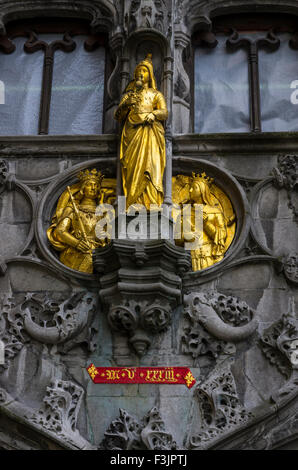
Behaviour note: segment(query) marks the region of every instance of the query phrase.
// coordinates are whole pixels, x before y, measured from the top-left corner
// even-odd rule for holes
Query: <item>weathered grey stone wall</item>
[[[0,338],[5,346],[5,365],[0,367],[0,447],[12,449],[67,448],[71,449],[120,448],[154,448],[154,438],[166,448],[192,449],[250,449],[297,448],[297,366],[298,330],[297,309],[298,295],[297,162],[298,146],[296,133],[191,135],[191,108],[190,77],[183,64],[183,52],[190,44],[190,37],[194,30],[211,28],[211,17],[224,13],[254,11],[298,12],[298,1],[203,1],[179,0],[134,2],[103,0],[74,2],[63,0],[50,4],[41,0],[32,3],[0,0],[1,29],[3,34],[8,20],[48,15],[89,19],[95,31],[109,31],[109,45],[115,57],[115,68],[108,80],[109,100],[105,115],[107,133],[100,136],[36,136],[0,138]],[[115,331],[108,322],[108,308],[101,295],[101,274],[85,275],[64,267],[48,244],[45,234],[58,197],[68,184],[74,184],[78,170],[96,167],[109,177],[116,177],[118,134],[111,116],[137,61],[150,49],[154,50],[159,84],[166,97],[171,114],[166,127],[168,175],[206,170],[230,197],[238,217],[237,236],[221,263],[201,272],[167,267],[169,274],[180,282],[180,300],[175,300],[167,330],[155,334],[144,328],[151,342],[147,353],[138,358],[129,342],[129,336],[125,330]],[[100,366],[188,366],[198,382],[190,391],[183,385],[94,385],[85,368],[91,363]],[[137,284],[145,271],[129,266]],[[122,429],[126,440],[119,435],[115,420]],[[136,289],[135,302],[140,302]],[[154,292],[148,299],[156,300]]]

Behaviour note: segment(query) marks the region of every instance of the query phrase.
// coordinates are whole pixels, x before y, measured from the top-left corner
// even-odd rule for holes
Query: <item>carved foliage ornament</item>
[[[298,321],[293,304],[292,309],[289,313],[283,315],[280,320],[276,322],[263,333],[260,340],[260,344],[263,352],[271,364],[275,365],[282,374],[289,378],[291,377],[293,370],[298,370]]]
[[[79,433],[76,429],[77,419],[81,404],[84,391],[81,387],[69,381],[55,380],[47,389],[46,395],[43,400],[43,405],[39,411],[33,418],[33,422],[37,423],[47,430],[52,432],[63,438],[67,441],[71,441],[71,436],[77,435]]]
[[[95,309],[94,301],[91,295],[84,292],[80,292],[65,300],[59,301],[50,298],[48,294],[26,294],[22,301],[5,296],[2,301],[0,323],[0,340],[4,343],[5,357],[5,364],[0,366],[0,372],[8,368],[11,361],[31,338],[41,343],[51,345],[58,345],[59,350],[64,351],[71,348],[74,343],[87,342],[91,351],[94,345],[93,340],[93,334],[95,330],[90,326],[92,322]]]
[[[196,359],[202,356],[208,356],[216,360],[220,355],[225,354],[232,354],[235,352],[235,348],[233,344],[225,342],[226,341],[217,340],[211,335],[207,331],[205,328],[193,319],[189,318],[185,321],[187,321],[187,326],[185,326],[183,334],[181,339],[182,347],[182,353],[186,354],[190,354],[194,359]]]
[[[245,409],[240,402],[238,396],[234,379],[232,373],[227,370],[217,376],[212,377],[203,384],[197,386],[195,392],[198,402],[201,421],[200,429],[193,434],[190,439],[190,447],[193,449],[203,449],[221,434],[245,422],[252,417],[252,414]]]
[[[140,422],[126,411],[122,409],[119,410],[120,413],[118,418],[112,422],[107,431],[105,432],[103,441],[100,445],[99,449],[104,450],[143,450],[147,449],[152,450],[176,450],[176,444],[171,434],[165,431],[165,424],[162,419],[159,410],[154,406]]]

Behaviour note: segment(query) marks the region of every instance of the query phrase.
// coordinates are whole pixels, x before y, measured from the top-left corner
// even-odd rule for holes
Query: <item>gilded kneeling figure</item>
[[[231,204],[226,195],[213,184],[213,179],[208,177],[205,173],[196,175],[193,173],[192,177],[178,176],[175,181],[174,192],[174,201],[179,204],[184,203],[191,204],[191,210],[190,223],[186,224],[182,214],[178,218],[176,222],[175,229],[178,234],[176,238],[176,244],[184,246],[185,242],[198,242],[198,248],[191,250],[192,265],[193,271],[201,270],[209,267],[222,260],[224,255],[232,241],[235,233],[235,215]],[[195,217],[196,205],[202,206],[202,211],[203,223],[202,232],[198,231],[195,224]]]

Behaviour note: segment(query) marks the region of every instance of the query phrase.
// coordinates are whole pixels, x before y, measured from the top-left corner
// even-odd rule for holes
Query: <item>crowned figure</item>
[[[122,99],[115,113],[115,119],[124,123],[120,147],[120,158],[122,169],[122,177],[124,194],[127,198],[126,203],[128,208],[139,203],[150,210],[150,205],[161,205],[164,197],[163,186],[163,177],[166,161],[166,154],[163,122],[168,118],[168,112],[164,96],[157,89],[152,62],[152,55],[148,54],[146,58],[137,65],[134,74],[134,79],[130,82]]]
[[[81,171],[78,175],[79,182],[67,188],[60,197],[57,206],[51,225],[47,231],[47,235],[51,244],[56,250],[60,252],[60,261],[65,265],[73,269],[87,273],[93,273],[92,252],[95,248],[104,246],[108,243],[107,232],[98,233],[95,229],[97,223],[101,217],[96,215],[96,206],[102,202],[104,192],[101,187],[102,183],[103,175],[95,169],[91,170]]]
[[[202,270],[218,262],[222,259],[227,248],[227,224],[234,222],[234,217],[229,220],[226,219],[222,209],[218,204],[214,202],[214,198],[210,191],[210,187],[213,183],[213,179],[208,177],[205,173],[197,174],[193,173],[190,180],[189,199],[187,202],[191,202],[191,224],[184,224],[183,218],[180,219],[179,223],[182,236],[178,243],[183,245],[185,241],[188,242],[200,241],[198,249],[191,250],[192,266],[194,271]],[[203,205],[203,234],[196,232],[194,220],[195,214],[195,206],[198,204]]]

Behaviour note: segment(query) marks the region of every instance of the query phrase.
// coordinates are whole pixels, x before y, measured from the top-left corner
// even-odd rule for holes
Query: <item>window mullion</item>
[[[39,135],[44,135],[48,134],[49,126],[50,107],[52,91],[53,72],[55,51],[59,49],[65,52],[71,52],[76,48],[76,44],[68,33],[64,34],[63,40],[56,40],[50,43],[49,44],[43,41],[39,41],[35,33],[31,32],[28,40],[24,45],[24,50],[29,53],[33,53],[39,50],[44,50],[44,60],[43,71],[42,88],[40,106],[39,129]]]
[[[234,30],[231,36],[227,40],[226,44],[228,49],[235,51],[241,48],[247,49],[248,57],[249,75],[250,97],[250,109],[251,131],[254,132],[261,132],[261,111],[260,94],[259,73],[258,56],[259,48],[264,47],[272,51],[277,50],[280,44],[280,40],[274,35],[272,31],[269,32],[266,37],[260,38],[253,40],[247,37],[240,37],[238,32]]]

